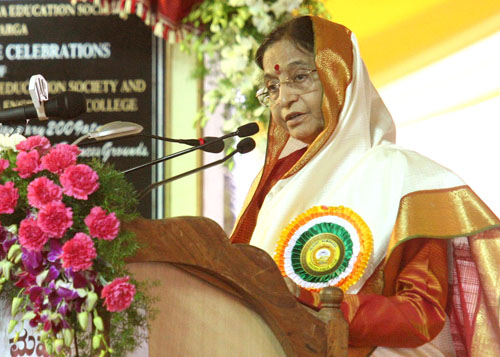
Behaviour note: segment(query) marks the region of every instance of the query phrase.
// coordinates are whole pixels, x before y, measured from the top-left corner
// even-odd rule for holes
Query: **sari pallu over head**
[[[265,190],[276,162],[301,146],[280,127],[271,121],[268,134],[268,145],[264,167],[255,181],[231,237],[233,243],[250,243],[263,249],[273,256],[284,275],[288,275],[302,288],[316,290],[327,285],[337,285],[347,293],[354,294],[362,290],[364,283],[380,265],[384,272],[379,294],[390,295],[394,293],[394,285],[405,243],[415,238],[432,238],[449,239],[459,237],[470,237],[459,245],[469,254],[469,258],[455,259],[453,263],[456,272],[460,260],[473,265],[474,279],[478,284],[477,295],[462,289],[464,276],[459,274],[455,291],[457,303],[465,304],[466,297],[475,302],[460,310],[460,316],[456,319],[466,333],[462,336],[469,354],[486,356],[499,352],[499,310],[500,290],[497,286],[500,254],[499,235],[494,228],[500,226],[500,222],[482,201],[453,173],[430,160],[414,152],[402,149],[395,145],[395,127],[390,115],[369,79],[353,34],[343,26],[312,16],[315,45],[315,65],[324,90],[322,105],[325,128],[295,164],[272,187],[259,208],[257,197]],[[302,263],[298,257],[306,249],[304,241],[316,234],[329,233],[332,228],[335,234],[348,237],[351,241],[341,253],[351,259],[342,263],[342,272],[325,281],[318,282],[307,270],[293,268]]]

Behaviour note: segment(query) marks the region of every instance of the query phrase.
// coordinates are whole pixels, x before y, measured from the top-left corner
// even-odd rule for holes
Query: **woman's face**
[[[270,107],[274,121],[288,132],[294,138],[308,144],[312,143],[324,127],[324,121],[321,109],[322,93],[323,92],[321,83],[316,72],[312,72],[310,84],[303,90],[294,89],[287,83],[280,85],[278,98],[271,103]],[[278,80],[282,83],[292,78],[305,70],[315,70],[314,55],[301,50],[290,40],[281,40],[269,46],[263,57],[264,82],[268,83]]]

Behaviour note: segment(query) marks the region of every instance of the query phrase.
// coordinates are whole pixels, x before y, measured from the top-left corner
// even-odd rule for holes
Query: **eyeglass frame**
[[[257,89],[256,95],[255,95],[258,100],[260,104],[266,107],[270,107],[271,105],[270,98],[270,94],[268,91],[266,87],[263,87],[258,90]],[[299,81],[288,78],[282,82],[278,80],[278,90],[280,90],[282,85],[283,84],[292,83],[296,83]],[[301,73],[309,75],[314,72],[317,72],[317,69],[309,69],[303,71],[308,73]],[[266,104],[262,98],[261,100],[262,95],[267,95],[263,98],[268,98],[268,103]],[[306,92],[302,92],[301,94],[305,93]]]

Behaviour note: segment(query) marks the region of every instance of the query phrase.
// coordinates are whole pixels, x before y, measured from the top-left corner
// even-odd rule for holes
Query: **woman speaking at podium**
[[[349,325],[349,352],[375,356],[500,356],[499,313],[500,290],[498,286],[500,261],[500,221],[463,181],[450,171],[425,157],[395,145],[395,127],[391,116],[369,79],[354,35],[345,27],[317,17],[299,17],[275,29],[262,44],[256,54],[256,62],[263,71],[262,89],[256,93],[262,105],[269,107],[271,115],[265,164],[252,187],[231,238],[233,243],[249,243],[269,252],[283,273],[304,291],[314,293],[327,286],[336,286],[345,291],[341,309]]]

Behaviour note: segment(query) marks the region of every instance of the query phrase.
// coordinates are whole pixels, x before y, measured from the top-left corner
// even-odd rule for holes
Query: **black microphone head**
[[[248,153],[254,149],[256,145],[255,141],[251,138],[245,138],[239,142],[238,143],[236,149],[236,151],[242,154]]]
[[[253,135],[259,132],[259,127],[257,123],[253,122],[252,122],[239,127],[236,132],[239,137],[245,137]]]
[[[213,141],[213,143],[202,148],[203,151],[213,153],[219,153],[223,151],[225,146],[224,141],[216,137],[204,137],[205,143],[209,143]]]
[[[46,114],[49,118],[50,116],[69,119],[70,118],[74,118],[86,112],[87,108],[85,96],[81,93],[68,91],[60,94],[53,98],[48,100],[44,105]]]

